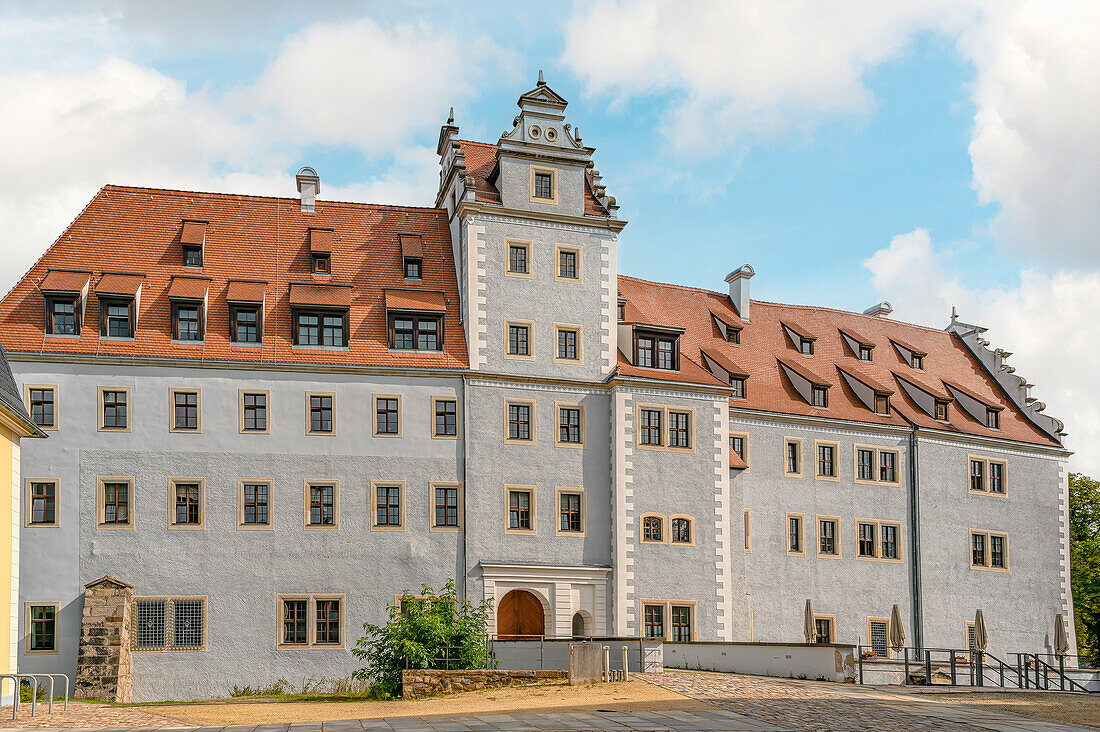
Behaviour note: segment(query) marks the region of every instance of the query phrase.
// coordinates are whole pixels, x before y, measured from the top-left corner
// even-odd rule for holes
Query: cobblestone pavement
[[[67,712],[62,702],[54,702],[53,713],[47,713],[48,703],[39,700],[35,716],[31,717],[31,704],[20,703],[18,719],[12,720],[12,706],[6,706],[0,709],[0,728],[101,728],[155,728],[186,725],[184,721],[151,711],[147,708],[129,707],[69,701]]]
[[[921,730],[942,730],[946,732],[966,732],[990,730],[1005,732],[1041,731],[1046,732],[1074,732],[1093,729],[960,704],[945,704],[935,696],[890,691],[885,688],[702,672],[668,672],[658,675],[645,675],[646,680],[662,687],[746,716],[757,721],[809,732],[853,732],[874,729],[878,732]]]

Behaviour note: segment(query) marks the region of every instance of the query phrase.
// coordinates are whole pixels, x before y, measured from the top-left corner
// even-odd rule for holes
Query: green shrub
[[[388,607],[389,621],[383,626],[364,623],[365,636],[358,641],[351,652],[366,665],[355,672],[354,677],[371,683],[375,694],[382,698],[399,694],[401,687],[401,673],[403,669],[449,668],[454,669],[480,669],[488,667],[487,634],[488,613],[492,605],[488,598],[475,606],[467,600],[458,601],[454,580],[450,578],[438,594],[428,585],[424,585],[420,595],[414,596],[406,591],[397,604]]]

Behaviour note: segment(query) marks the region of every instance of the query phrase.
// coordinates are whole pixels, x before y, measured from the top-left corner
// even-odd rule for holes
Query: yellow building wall
[[[13,673],[16,669],[18,642],[18,543],[19,539],[21,486],[18,437],[0,423],[0,558],[3,563],[8,565],[10,571],[0,570],[0,638],[8,641],[6,651],[0,650],[0,667],[3,673]],[[10,703],[13,686],[12,681],[3,681],[2,694],[5,703]]]

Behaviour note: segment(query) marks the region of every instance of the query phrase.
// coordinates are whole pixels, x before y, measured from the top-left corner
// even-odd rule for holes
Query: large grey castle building
[[[297,198],[280,198],[105,186],[0,304],[0,336],[30,413],[49,438],[25,444],[19,510],[19,670],[76,673],[86,584],[107,575],[132,586],[132,678],[134,699],[210,696],[240,685],[313,675],[345,676],[358,666],[350,651],[365,621],[381,622],[399,594],[454,579],[466,597],[494,599],[493,631],[505,636],[644,636],[676,641],[802,642],[804,601],[813,600],[818,641],[870,643],[885,654],[890,608],[900,605],[910,645],[965,648],[976,608],[984,608],[993,652],[1049,648],[1056,614],[1071,618],[1066,461],[1062,429],[977,328],[953,319],[943,331],[893,321],[886,303],[863,314],[750,300],[751,266],[739,267],[710,291],[620,276],[616,256],[625,222],[565,113],[566,101],[542,82],[519,98],[519,115],[495,144],[465,141],[451,119],[439,133],[440,186],[429,208],[324,201],[315,171],[299,171]]]

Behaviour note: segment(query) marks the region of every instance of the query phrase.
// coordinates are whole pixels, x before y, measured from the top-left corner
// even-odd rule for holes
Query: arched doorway
[[[524,590],[512,590],[502,598],[497,609],[497,635],[502,639],[506,639],[524,636],[542,636],[545,631],[543,606],[539,599],[531,592]]]
[[[572,637],[577,638],[585,637],[591,634],[586,629],[586,620],[585,616],[581,611],[574,614],[572,621]]]

